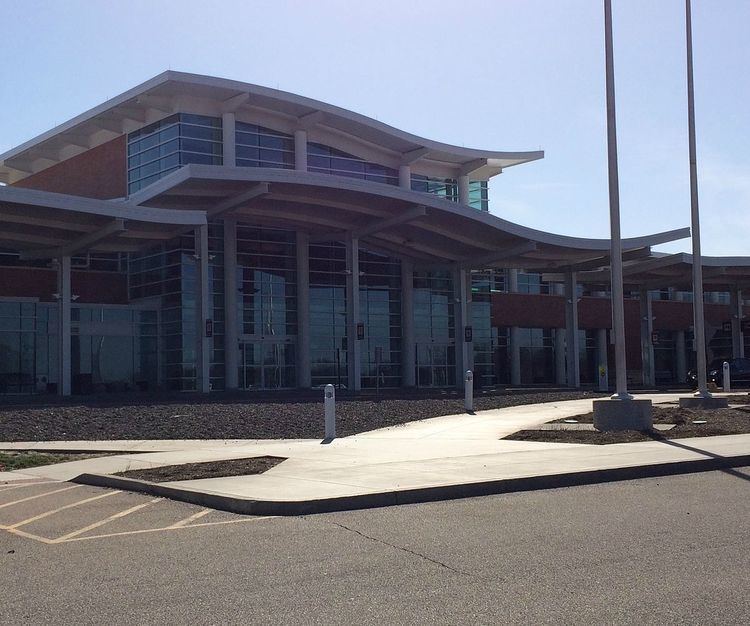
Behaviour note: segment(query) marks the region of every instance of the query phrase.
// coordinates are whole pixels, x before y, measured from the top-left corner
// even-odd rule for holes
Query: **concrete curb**
[[[639,466],[594,470],[429,487],[308,500],[288,501],[257,500],[189,489],[116,476],[84,473],[70,482],[137,492],[190,503],[214,509],[249,515],[291,516],[371,508],[538,490],[711,471],[750,466],[750,454],[736,456],[700,459]]]

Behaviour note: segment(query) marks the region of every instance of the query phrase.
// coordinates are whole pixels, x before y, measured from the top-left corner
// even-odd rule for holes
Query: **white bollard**
[[[465,376],[465,386],[464,384],[465,392],[464,407],[467,412],[471,412],[474,410],[473,389],[473,374],[471,370],[467,370]]]
[[[335,387],[331,384],[327,384],[324,389],[325,422],[325,439],[334,439],[336,435],[335,410]]]
[[[723,383],[723,388],[724,392],[731,392],[730,367],[729,363],[725,361],[723,364],[723,377],[722,375]]]

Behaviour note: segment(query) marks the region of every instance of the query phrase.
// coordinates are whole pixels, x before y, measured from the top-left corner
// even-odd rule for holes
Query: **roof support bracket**
[[[124,232],[126,228],[124,219],[118,218],[113,220],[101,228],[90,233],[84,235],[68,243],[57,248],[34,249],[20,252],[20,258],[24,260],[47,259],[74,255],[88,250],[97,244],[114,235]]]

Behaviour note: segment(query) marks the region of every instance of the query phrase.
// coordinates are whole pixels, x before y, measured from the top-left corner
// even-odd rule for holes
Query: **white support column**
[[[686,343],[685,330],[679,330],[675,332],[676,371],[677,381],[679,383],[685,383],[687,379],[687,366]]]
[[[555,370],[556,384],[559,386],[565,386],[567,381],[566,372],[566,356],[565,349],[566,331],[563,326],[562,328],[555,328]],[[565,292],[563,283],[554,283],[553,288],[555,295],[564,296]]]
[[[468,280],[467,277],[468,271],[463,269],[456,269],[453,273],[455,309],[454,310],[455,320],[456,384],[457,388],[464,389],[465,370],[472,369],[472,350],[473,342],[465,342],[465,327],[471,325],[471,318]]]
[[[639,293],[640,309],[640,328],[641,342],[642,364],[642,381],[645,386],[653,387],[655,383],[654,360],[654,350],[652,338],[653,328],[652,301],[651,294],[647,289],[640,289]]]
[[[408,165],[401,165],[399,168],[399,187],[410,190],[411,188],[411,167]]]
[[[210,318],[209,261],[208,238],[208,225],[202,225],[196,229],[195,238],[195,245],[197,256],[196,280],[197,294],[196,304],[197,308],[196,351],[197,361],[196,366],[197,390],[207,394],[210,390],[210,369],[211,341],[207,334],[207,322]]]
[[[297,385],[301,388],[311,388],[310,322],[309,303],[309,233],[297,231],[296,239],[297,247],[297,320],[298,325],[297,336]]]
[[[295,157],[295,169],[298,171],[308,171],[307,150],[307,130],[299,129],[294,131]]]
[[[357,339],[357,326],[360,321],[359,256],[359,244],[357,238],[349,237],[347,241],[347,331],[348,365],[349,389],[356,391],[361,390],[361,341]]]
[[[520,341],[520,328],[515,326],[510,328],[509,337],[510,367],[510,385],[521,385]],[[518,269],[508,269],[508,289],[509,293],[518,293]]]
[[[469,204],[469,175],[460,175],[458,178],[458,199],[460,204],[465,205]]]
[[[566,347],[567,381],[568,386],[576,388],[580,387],[580,371],[579,350],[578,327],[578,303],[576,277],[575,272],[568,271],[565,276]]]
[[[599,387],[599,391],[607,391],[609,385],[608,362],[608,345],[607,328],[597,329],[597,371]],[[605,368],[603,376],[599,375],[599,368],[603,366]]]
[[[239,384],[238,378],[239,342],[238,295],[239,286],[237,279],[237,221],[232,218],[225,218],[224,223],[224,253],[225,329],[224,343],[225,357],[225,389],[230,390],[238,389]]]
[[[401,259],[402,321],[402,387],[414,387],[416,383],[415,379],[416,359],[416,351],[414,325],[414,267],[412,260]]]
[[[744,335],[742,329],[743,312],[742,299],[742,291],[738,288],[733,288],[730,292],[730,313],[732,337],[733,355],[734,358],[745,358],[744,341]]]
[[[58,315],[59,319],[58,328],[58,338],[59,344],[58,351],[59,363],[58,367],[59,373],[58,394],[62,396],[71,396],[71,302],[72,298],[71,281],[71,256],[64,256],[59,259],[58,272]]]
[[[236,166],[236,152],[235,131],[236,121],[234,112],[222,113],[222,127],[223,149],[223,165],[231,167]]]

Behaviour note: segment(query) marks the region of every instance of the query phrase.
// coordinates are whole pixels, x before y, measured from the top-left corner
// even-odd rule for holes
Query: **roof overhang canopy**
[[[164,240],[170,239],[185,231],[207,223],[205,213],[201,211],[171,210],[138,206],[131,203],[108,200],[100,200],[7,186],[0,188],[0,249],[20,253],[23,259],[41,259],[75,255],[87,252],[123,252],[136,251]]]
[[[670,254],[654,253],[650,258],[626,261],[623,265],[623,279],[625,284],[634,288],[656,289],[672,287],[688,290],[692,289],[693,258],[691,254],[683,253]],[[750,257],[704,257],[702,259],[703,286],[720,292],[734,288],[750,288]],[[576,277],[579,282],[594,285],[609,285],[611,278],[608,269],[603,267],[590,271],[579,272]],[[553,280],[560,276],[551,274],[544,277]]]
[[[130,202],[146,206],[202,210],[211,218],[232,216],[251,222],[298,229],[308,232],[313,241],[357,237],[371,246],[407,257],[422,265],[457,264],[464,268],[513,267],[535,270],[546,270],[594,262],[601,266],[610,248],[609,240],[567,237],[523,227],[490,214],[466,207],[431,194],[419,193],[388,185],[323,174],[284,170],[187,165],[130,197]],[[623,240],[623,248],[629,253],[648,254],[651,246],[690,236],[688,228],[648,236]]]
[[[295,127],[302,129],[316,127],[351,137],[390,152],[397,161],[407,164],[423,159],[437,162],[454,170],[481,179],[497,174],[504,168],[543,158],[543,151],[508,152],[472,149],[429,140],[400,130],[366,116],[318,101],[282,91],[238,81],[173,71],[167,71],[124,93],[5,153],[0,156],[0,182],[13,182],[123,134],[180,111],[219,116],[223,113],[250,109],[282,117]]]

